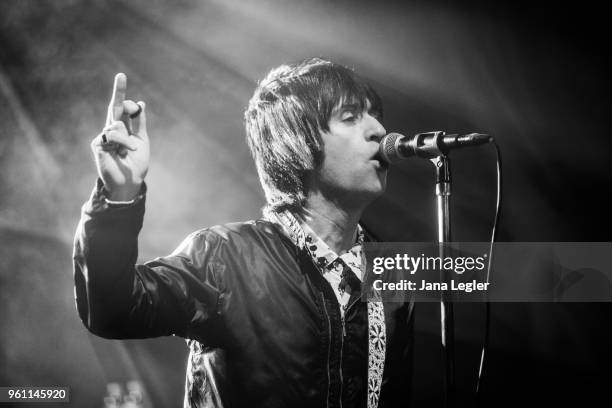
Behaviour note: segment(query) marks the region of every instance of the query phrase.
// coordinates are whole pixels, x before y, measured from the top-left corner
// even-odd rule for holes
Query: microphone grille
[[[385,136],[382,139],[379,146],[379,155],[388,163],[393,163],[398,161],[402,158],[396,146],[398,139],[403,137],[403,135],[396,133],[390,133]]]

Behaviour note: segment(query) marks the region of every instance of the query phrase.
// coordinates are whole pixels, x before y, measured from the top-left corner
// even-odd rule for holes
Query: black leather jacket
[[[214,227],[196,232],[189,236],[172,255],[137,266],[137,238],[144,214],[144,196],[131,205],[114,207],[104,202],[99,187],[85,205],[75,239],[74,260],[77,310],[90,332],[106,338],[139,338],[176,335],[189,339],[190,351],[187,374],[186,407],[367,407],[368,337],[367,304],[359,299],[359,293],[353,293],[343,327],[336,298],[329,284],[316,268],[307,252],[299,249],[286,237],[278,225],[262,220]],[[413,308],[411,303],[384,305],[387,338],[385,366],[379,406],[406,406],[411,396]]]

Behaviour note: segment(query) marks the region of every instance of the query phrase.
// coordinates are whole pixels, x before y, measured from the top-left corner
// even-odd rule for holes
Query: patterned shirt
[[[353,290],[359,290],[362,279],[362,246],[364,239],[363,229],[358,225],[355,243],[347,252],[341,255],[336,254],[306,223],[300,223],[290,212],[276,214],[277,220],[296,244],[301,247],[306,247],[313,260],[326,280],[330,283],[339,303],[342,317]]]

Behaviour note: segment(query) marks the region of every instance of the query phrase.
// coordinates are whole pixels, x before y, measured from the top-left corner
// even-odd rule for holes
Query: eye
[[[355,122],[359,117],[360,115],[357,114],[353,111],[346,111],[342,113],[341,117],[341,121],[349,123]]]

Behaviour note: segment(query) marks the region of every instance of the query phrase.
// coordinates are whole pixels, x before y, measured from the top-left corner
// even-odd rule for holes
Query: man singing
[[[187,338],[190,349],[187,372],[185,407],[363,407],[406,406],[411,383],[413,305],[361,300],[365,268],[360,248],[368,236],[358,223],[366,206],[385,191],[387,168],[377,157],[379,141],[386,133],[381,123],[382,103],[374,90],[348,68],[317,58],[275,68],[257,87],[245,113],[247,138],[267,201],[262,219],[212,227],[194,232],[170,255],[137,265],[137,240],[144,214],[146,189],[144,179],[150,162],[145,103],[126,100],[126,76],[117,74],[105,129],[91,144],[100,180],[84,207],[75,240],[74,260],[77,309],[88,330],[105,338],[140,338],[173,335]],[[376,292],[366,297],[377,299]]]

